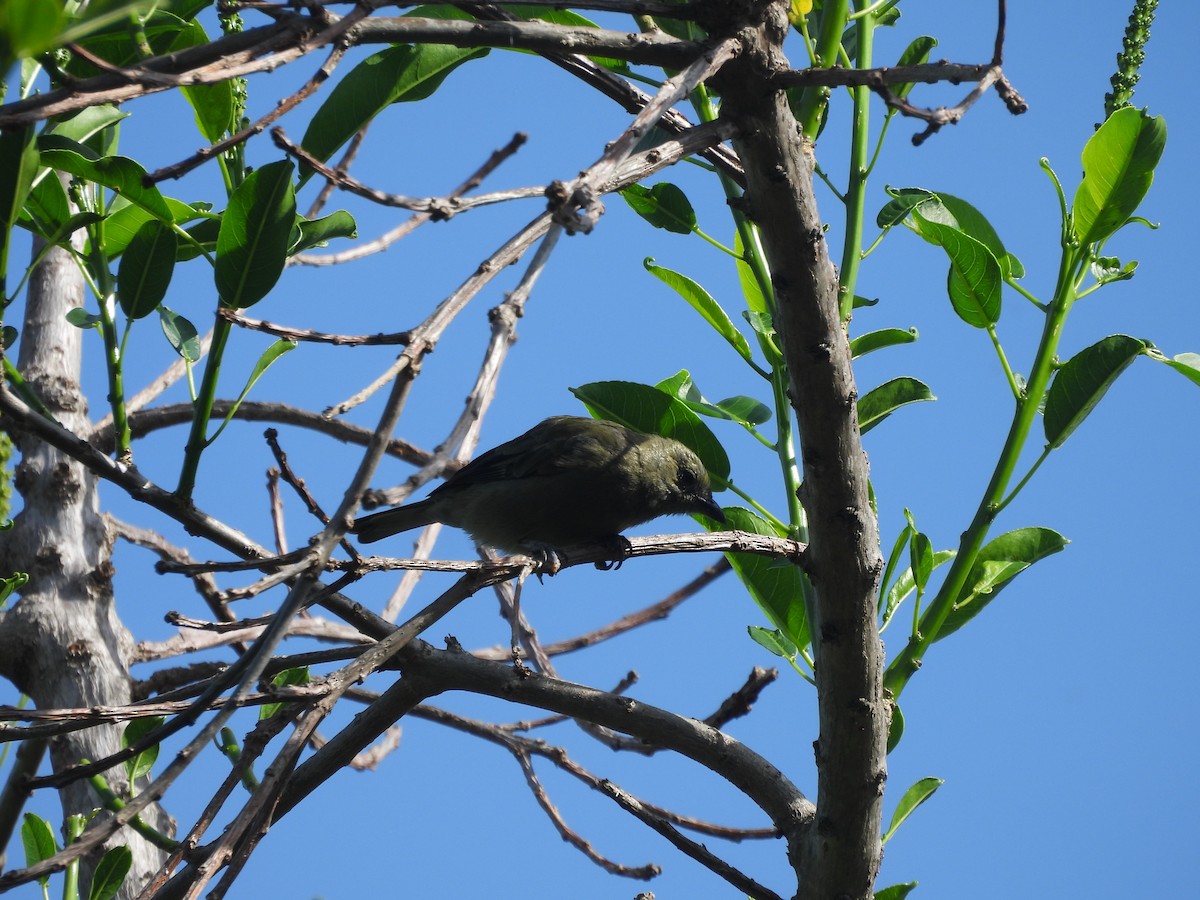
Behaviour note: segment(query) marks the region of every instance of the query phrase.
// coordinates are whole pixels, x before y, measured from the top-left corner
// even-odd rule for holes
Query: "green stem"
[[[1017,405],[1007,438],[991,478],[972,521],[962,536],[958,552],[939,591],[922,616],[919,625],[900,654],[888,667],[884,680],[885,688],[897,698],[920,666],[922,658],[939,633],[962,593],[990,527],[999,510],[1025,443],[1038,417],[1039,402],[1044,395],[1054,370],[1056,354],[1065,321],[1075,299],[1075,278],[1084,254],[1068,244],[1064,233],[1064,248],[1053,301],[1050,306],[1026,390]]]
[[[176,495],[185,500],[190,500],[193,492],[201,454],[208,444],[207,427],[211,416],[224,349],[232,328],[228,320],[219,315],[215,317],[213,336],[198,395],[193,404],[193,417]]]
[[[1018,384],[1016,377],[1011,368],[999,339],[994,325],[987,325],[987,332],[992,342],[1009,384],[1015,398],[1019,403],[1022,398],[1022,392]]]
[[[849,176],[846,197],[845,235],[839,277],[839,313],[843,324],[850,319],[853,307],[854,291],[862,258],[863,224],[865,213],[867,177],[869,173],[869,120],[871,93],[864,85],[851,89],[853,105]],[[858,51],[856,63],[857,68],[871,68],[875,19],[873,14],[868,13],[856,21]]]
[[[841,37],[849,18],[849,0],[827,0],[822,9],[819,35],[817,39],[815,66],[827,68],[833,66],[837,60],[841,44]],[[803,93],[797,117],[804,134],[810,141],[815,140],[823,113],[830,95],[829,88],[809,87]]]

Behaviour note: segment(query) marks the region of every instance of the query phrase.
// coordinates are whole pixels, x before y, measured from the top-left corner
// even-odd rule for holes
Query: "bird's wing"
[[[554,417],[544,421],[523,435],[483,453],[458,471],[444,487],[456,489],[474,484],[552,475],[575,469],[593,469],[608,462],[628,444],[628,437],[624,429],[606,422],[589,421],[585,432],[578,431],[578,421],[572,417]]]

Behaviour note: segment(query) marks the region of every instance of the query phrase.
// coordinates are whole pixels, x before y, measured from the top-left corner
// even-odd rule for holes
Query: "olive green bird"
[[[642,434],[615,423],[574,416],[557,416],[546,419],[526,433],[483,454],[461,468],[423,500],[358,519],[352,530],[365,544],[437,521],[466,530],[475,541],[512,554],[612,538],[627,528],[667,514],[700,514],[724,523],[724,513],[713,500],[708,473],[696,454],[676,440],[654,435]]]

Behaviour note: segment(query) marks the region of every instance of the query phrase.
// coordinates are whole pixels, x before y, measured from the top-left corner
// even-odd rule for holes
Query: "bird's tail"
[[[371,543],[401,532],[429,524],[434,520],[429,499],[390,509],[357,519],[351,529],[352,533],[356,534],[362,543]]]

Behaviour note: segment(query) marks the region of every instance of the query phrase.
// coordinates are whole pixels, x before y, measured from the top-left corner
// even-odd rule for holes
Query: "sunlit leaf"
[[[1056,373],[1047,395],[1044,416],[1044,426],[1047,443],[1051,447],[1059,447],[1091,412],[1115,380],[1146,347],[1145,342],[1126,335],[1112,335],[1081,351],[1065,363]]]

